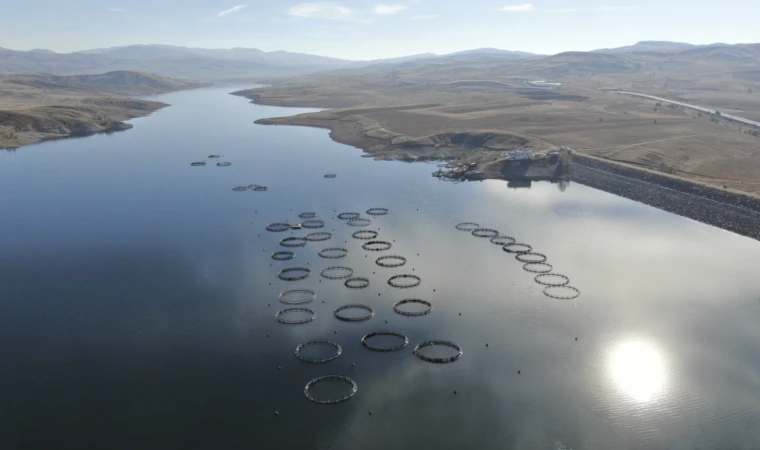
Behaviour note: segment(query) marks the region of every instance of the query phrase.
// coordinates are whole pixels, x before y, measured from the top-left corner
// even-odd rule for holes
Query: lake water
[[[430,177],[435,165],[371,161],[356,149],[331,142],[325,130],[253,125],[255,119],[308,111],[251,105],[246,99],[226,94],[240,87],[219,87],[160,96],[173,106],[133,122],[134,129],[122,133],[43,143],[0,155],[0,449],[182,449],[359,448],[750,449],[760,444],[760,243],[580,185],[535,184],[531,189],[508,189],[503,180],[453,185]],[[472,220],[533,246],[582,293],[575,301],[549,299],[513,255],[454,226]],[[358,393],[346,403],[324,407],[307,401],[302,390],[311,378],[331,374],[348,376],[358,384]],[[372,207],[389,207],[391,214],[374,218],[371,227],[394,246],[389,252],[366,252],[350,233],[359,230],[334,217],[342,211],[363,212]],[[275,322],[279,293],[292,288],[314,289],[316,320],[298,327]],[[414,346],[428,339],[447,339],[461,346],[464,356],[450,364],[430,364],[412,355]],[[294,357],[295,346],[310,339],[332,339],[342,346],[342,356],[326,364],[307,364]],[[328,230],[334,238],[298,249],[292,262],[271,260],[281,238]],[[403,332],[411,343],[399,352],[377,353],[361,347],[364,334],[386,330]],[[278,233],[264,231],[269,222],[296,221],[301,211],[317,211],[326,229]],[[372,284],[356,291],[318,274],[330,265],[348,266]],[[331,314],[338,306],[359,302],[374,308],[374,318],[365,322],[340,322]],[[394,314],[393,303],[412,296],[432,302],[432,313],[419,318]],[[401,291],[386,284],[390,275],[412,273],[422,278],[420,287]],[[313,274],[302,283],[278,280],[280,268],[308,266]],[[406,256],[408,264],[398,269],[378,267],[373,259],[386,253]],[[320,258],[316,252],[327,247],[346,247],[349,255],[339,261]],[[189,166],[217,153],[232,166]],[[232,192],[233,186],[266,184],[268,192]],[[344,387],[322,385],[314,395],[340,395]],[[400,341],[385,337],[372,343],[395,346]],[[439,346],[425,355],[451,356]],[[331,353],[311,348],[312,357]]]

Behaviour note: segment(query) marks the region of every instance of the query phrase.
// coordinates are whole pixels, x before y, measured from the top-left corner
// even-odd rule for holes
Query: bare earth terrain
[[[122,121],[132,118],[143,116],[168,105],[164,103],[132,99],[128,95],[144,95],[197,87],[199,85],[134,72],[120,71],[100,75],[58,76],[43,74],[22,74],[0,75],[0,148],[13,148],[45,140],[124,130],[132,127]]]
[[[640,92],[711,108],[753,120],[760,118],[760,45],[694,48],[683,52],[610,54],[573,52],[539,59],[518,60],[493,58],[426,64],[381,65],[357,70],[328,72],[290,79],[277,85],[235,93],[267,105],[324,107],[333,109],[318,113],[264,120],[258,123],[299,125],[329,128],[334,140],[358,147],[378,159],[420,159],[455,158],[466,161],[499,163],[505,156],[503,151],[516,149],[547,150],[566,146],[596,157],[760,197],[760,140],[757,128],[741,126],[719,117],[610,92],[604,89],[619,89]],[[561,87],[539,90],[529,83],[532,79],[562,83]]]

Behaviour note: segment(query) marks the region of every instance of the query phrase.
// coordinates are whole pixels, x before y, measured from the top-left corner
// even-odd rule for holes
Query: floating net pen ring
[[[391,352],[400,350],[410,343],[408,337],[400,332],[388,331],[386,332],[373,332],[366,335],[362,337],[361,342],[363,346],[370,350],[380,352]],[[366,341],[374,336],[394,336],[403,339],[403,342],[398,345],[390,347],[384,347],[374,346]]]
[[[363,277],[357,277],[353,278],[346,279],[344,283],[345,286],[351,289],[360,289],[367,288],[370,284],[370,279]]]
[[[364,218],[356,218],[352,219],[349,219],[347,223],[349,226],[356,227],[364,227],[368,226],[372,223],[371,220]]]
[[[295,356],[302,361],[312,364],[320,364],[329,362],[339,357],[342,353],[342,349],[340,345],[333,341],[321,339],[316,339],[305,342],[297,346],[295,350]],[[301,351],[306,348],[315,345],[327,345],[335,348],[335,352],[326,358],[319,359],[306,357],[301,354]]]
[[[277,312],[275,316],[276,321],[282,324],[291,325],[297,325],[304,324],[308,323],[312,321],[316,318],[316,313],[308,308],[303,308],[297,307],[295,308],[287,308]],[[304,319],[293,320],[289,320],[283,317],[285,314],[294,312],[305,312],[310,314],[310,316]]]
[[[376,252],[389,250],[392,246],[391,242],[383,241],[370,241],[363,244],[362,247],[364,250]]]
[[[344,305],[334,310],[334,316],[338,319],[342,321],[353,322],[357,322],[366,321],[370,319],[374,316],[375,312],[372,308],[366,305],[360,304],[347,304],[349,305]],[[346,309],[361,309],[367,311],[367,315],[356,317],[352,317],[339,314]]]
[[[317,213],[315,212],[303,212],[299,214],[299,218],[304,219],[313,219],[317,217]]]
[[[547,274],[553,271],[553,266],[547,263],[542,263],[530,262],[523,265],[523,269],[529,272],[539,274]]]
[[[425,361],[435,363],[450,363],[456,361],[462,356],[463,352],[460,346],[450,341],[444,340],[431,340],[420,343],[413,350],[414,355]],[[443,345],[452,348],[458,352],[455,356],[442,358],[430,357],[426,356],[419,351],[423,348],[435,345]]]
[[[309,219],[311,220],[306,220],[303,222],[301,224],[303,228],[316,229],[325,227],[326,223],[324,221],[316,219]]]
[[[388,208],[371,208],[365,212],[367,213],[365,214],[376,216],[386,215],[390,212]]]
[[[278,278],[284,281],[299,281],[307,278],[311,275],[311,271],[309,268],[299,267],[293,267],[280,270],[278,274]]]
[[[505,252],[516,254],[523,253],[530,253],[532,250],[532,246],[526,244],[518,243],[511,243],[502,247]]]
[[[352,235],[353,238],[361,240],[370,240],[375,239],[377,238],[379,234],[377,231],[371,230],[361,230],[354,232]]]
[[[562,300],[571,300],[576,298],[580,296],[580,292],[577,288],[567,285],[561,286],[546,286],[543,290],[544,295],[551,298]],[[556,291],[563,291],[567,294],[558,293]]]
[[[345,257],[348,253],[348,249],[335,247],[333,248],[326,248],[319,251],[318,255],[323,258],[330,259],[339,259]]]
[[[281,240],[279,245],[286,247],[301,247],[305,246],[308,242],[307,238],[299,237],[289,237]]]
[[[362,216],[358,213],[354,212],[345,212],[338,214],[338,218],[342,220],[358,219]]]
[[[516,243],[516,242],[515,238],[508,236],[503,235],[499,235],[490,239],[490,242],[496,245],[504,246],[506,245],[510,245]]]
[[[561,274],[553,273],[544,273],[536,276],[534,279],[539,284],[550,287],[555,287],[564,286],[570,283],[570,279],[566,276]],[[552,281],[551,277],[559,278],[561,281]]]
[[[275,260],[280,261],[292,260],[295,256],[295,253],[291,251],[279,251],[274,253],[273,253],[271,257]]]
[[[515,258],[519,261],[525,263],[542,263],[546,262],[547,258],[545,254],[533,252],[526,253],[518,253]]]
[[[476,223],[468,222],[463,222],[458,224],[454,227],[458,230],[471,232],[481,227],[480,226],[480,225]]]
[[[407,260],[405,257],[397,255],[388,255],[377,258],[376,264],[382,267],[391,268],[400,267],[406,264]]]
[[[431,313],[433,307],[431,303],[427,301],[419,299],[405,299],[396,303],[393,307],[394,312],[401,315],[408,316],[422,316]],[[406,304],[419,304],[423,305],[427,307],[424,311],[404,311],[399,307]]]
[[[328,405],[340,403],[348,400],[355,395],[358,389],[356,382],[347,377],[339,375],[327,375],[312,379],[305,385],[304,392],[306,398],[315,403],[319,404]],[[340,397],[329,399],[318,399],[311,395],[310,388],[316,384],[331,380],[335,380],[343,382],[351,386],[349,393]]]
[[[393,287],[398,288],[404,289],[418,287],[421,283],[421,278],[415,275],[407,274],[401,275],[396,275],[392,277],[388,280],[388,284]],[[412,280],[411,284],[405,284],[399,281],[402,280]]]
[[[314,232],[308,234],[303,238],[307,240],[307,241],[311,241],[315,242],[318,241],[325,241],[330,239],[333,237],[332,233],[326,232]]]
[[[307,289],[294,289],[283,292],[279,295],[278,299],[281,303],[291,305],[298,305],[307,304],[312,302],[317,299],[317,294],[313,290]],[[309,294],[309,297],[304,300],[291,300],[287,298],[290,296],[292,296],[296,294]]]
[[[491,229],[487,228],[478,228],[474,230],[473,230],[471,234],[476,237],[483,238],[487,238],[491,239],[496,237],[500,235],[499,234],[498,230]]]
[[[275,223],[269,224],[266,228],[267,231],[274,232],[283,232],[291,229],[291,225],[288,223],[283,223],[285,222],[281,223]]]
[[[336,280],[350,278],[354,273],[353,269],[347,267],[339,266],[332,266],[334,267],[329,267],[321,271],[321,276],[328,279]],[[342,271],[344,273],[339,273]]]

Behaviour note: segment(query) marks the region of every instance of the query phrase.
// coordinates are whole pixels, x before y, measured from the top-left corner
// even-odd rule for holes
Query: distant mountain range
[[[444,55],[429,53],[396,58],[362,61],[355,61],[307,54],[278,51],[267,52],[253,48],[209,49],[161,45],[139,45],[95,49],[69,53],[57,53],[44,49],[17,51],[0,48],[0,73],[18,73],[41,72],[55,74],[88,74],[124,70],[135,70],[175,78],[201,80],[243,79],[259,79],[306,74],[312,72],[382,66],[410,67],[433,63],[463,63],[482,60],[526,61],[530,67],[532,61],[546,60],[550,65],[560,61],[577,66],[585,59],[602,70],[625,71],[636,70],[637,64],[628,60],[644,53],[670,59],[703,58],[719,61],[742,62],[757,62],[760,55],[758,44],[731,45],[717,44],[701,46],[677,42],[643,41],[634,45],[586,52],[570,52],[550,57],[524,52],[485,48],[462,51]],[[624,56],[625,60],[600,59],[592,55]]]

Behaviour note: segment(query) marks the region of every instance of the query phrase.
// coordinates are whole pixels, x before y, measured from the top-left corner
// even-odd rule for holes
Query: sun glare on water
[[[620,391],[635,401],[642,403],[650,402],[657,399],[664,389],[667,381],[667,370],[664,358],[658,349],[648,342],[639,340],[622,342],[614,348],[611,354],[609,365],[610,375]]]

